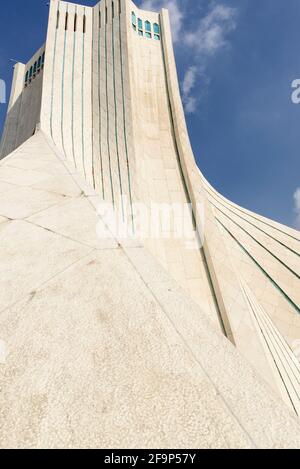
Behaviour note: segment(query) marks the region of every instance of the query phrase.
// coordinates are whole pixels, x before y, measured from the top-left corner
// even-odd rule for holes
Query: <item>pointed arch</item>
[[[158,23],[154,23],[153,26],[154,39],[156,40],[160,40],[160,27]]]
[[[139,36],[143,36],[143,22],[141,18],[138,18],[138,32]]]
[[[154,33],[159,35],[160,33],[160,26],[156,23],[154,23],[153,26],[153,31]]]
[[[145,33],[147,38],[151,38],[152,37],[152,33],[151,24],[147,19],[145,22],[145,29],[146,33]]]

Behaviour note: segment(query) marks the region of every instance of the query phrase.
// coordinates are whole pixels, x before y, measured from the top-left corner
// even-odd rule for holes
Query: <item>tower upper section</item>
[[[7,115],[1,141],[0,150],[0,158],[4,157],[10,153],[33,135],[40,120],[41,103],[42,97],[45,56],[45,45],[43,45],[26,64],[18,63],[14,66],[14,74],[11,95],[8,107]]]

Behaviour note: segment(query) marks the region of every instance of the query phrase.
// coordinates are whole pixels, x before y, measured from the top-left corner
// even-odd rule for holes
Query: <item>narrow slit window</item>
[[[86,15],[84,15],[83,18],[83,32],[85,35],[86,31]]]
[[[101,13],[99,10],[99,29],[101,29]]]
[[[77,13],[75,13],[74,20],[74,32],[78,31],[77,30]]]
[[[25,77],[25,83],[27,83],[29,75],[29,71],[27,71]]]
[[[119,15],[121,15],[121,0],[118,0],[119,11]]]
[[[132,18],[132,25],[134,30],[136,30],[136,16],[134,12],[133,11],[131,16]]]
[[[57,16],[56,29],[60,28],[59,27],[59,22],[60,14],[58,10],[57,12]]]
[[[33,77],[32,76],[33,72],[33,66],[30,67],[29,78]]]
[[[114,19],[114,2],[112,2],[112,19]]]
[[[67,11],[65,18],[65,29],[67,32],[68,26],[68,13]]]
[[[106,6],[105,8],[105,21],[106,25],[108,21],[108,11]]]
[[[38,69],[40,69],[41,65],[41,63],[42,57],[40,56],[38,60]]]
[[[43,52],[42,59],[42,65],[44,65],[45,59],[45,52]]]
[[[37,70],[37,60],[34,64],[33,70],[33,74],[35,74]]]

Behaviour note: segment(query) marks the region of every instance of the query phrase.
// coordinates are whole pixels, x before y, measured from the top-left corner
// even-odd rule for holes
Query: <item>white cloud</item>
[[[191,95],[190,96],[186,96],[183,101],[184,107],[187,114],[191,114],[195,113],[197,109],[198,101],[196,97]]]
[[[209,59],[215,56],[222,49],[228,47],[229,43],[229,34],[237,27],[237,10],[215,0],[211,0],[208,10],[205,16],[201,18],[199,22],[194,25],[189,23],[183,35],[182,32],[187,15],[185,15],[179,0],[142,0],[140,8],[152,11],[159,11],[162,7],[169,9],[173,38],[187,55],[193,53],[193,64],[187,69],[182,83],[183,101],[186,112],[191,113],[195,112],[197,108],[198,97],[194,94],[194,89],[198,79],[201,75],[202,82],[207,85],[209,81],[206,71]]]
[[[206,16],[200,20],[199,24],[194,30],[185,36],[185,43],[190,46],[193,46],[198,54],[202,54],[203,59],[204,58],[215,55],[220,49],[226,47],[228,44],[228,34],[236,28],[236,19],[237,13],[236,9],[220,4],[213,4],[213,6]]]
[[[178,5],[178,0],[143,0],[140,7],[142,9],[152,11],[159,11],[163,8],[167,8],[169,10],[171,26],[172,30],[172,34],[174,42],[178,41],[183,22],[184,18],[184,15],[181,9]]]
[[[190,67],[189,67],[185,74],[185,75],[182,86],[183,92],[185,94],[189,94],[194,85],[195,85],[197,73],[197,68],[196,66],[192,66]]]
[[[207,14],[203,17],[193,31],[188,33],[183,36],[185,47],[193,50],[194,58],[194,65],[189,68],[186,73],[182,84],[183,100],[186,112],[189,113],[196,112],[198,98],[193,95],[193,89],[196,83],[196,78],[201,74],[203,78],[208,84],[209,80],[205,72],[207,67],[208,59],[215,56],[221,50],[229,45],[228,35],[236,28],[237,24],[236,20],[237,16],[237,10],[222,4],[217,4],[212,1],[210,9]]]
[[[300,188],[299,188],[295,191],[294,196],[294,206],[296,214],[296,228],[300,230]]]
[[[188,68],[185,74],[182,84],[183,102],[185,109],[187,113],[193,113],[196,111],[197,105],[197,100],[193,95],[192,97],[191,93],[196,83],[198,72],[198,68],[194,65]]]

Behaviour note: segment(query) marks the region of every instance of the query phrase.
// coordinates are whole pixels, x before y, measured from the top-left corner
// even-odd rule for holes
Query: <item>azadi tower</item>
[[[300,352],[300,233],[255,214],[225,199],[207,182],[196,165],[188,135],[177,79],[168,13],[165,9],[157,13],[139,10],[130,0],[103,0],[93,8],[51,0],[46,43],[27,64],[18,63],[15,67],[11,96],[1,146],[0,179],[0,342],[2,350],[0,369],[0,446],[24,448],[89,448],[295,448],[300,446]],[[161,218],[156,236],[137,236],[136,203],[144,207],[192,204],[187,216],[193,229],[193,240],[174,235],[178,216],[166,227]],[[122,213],[131,233],[129,237],[120,236],[110,226],[102,209],[105,204]]]

